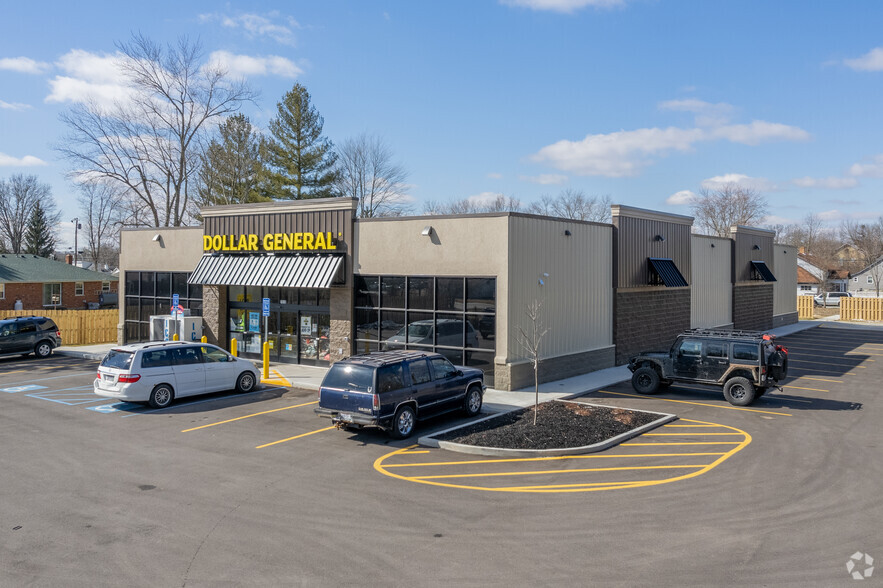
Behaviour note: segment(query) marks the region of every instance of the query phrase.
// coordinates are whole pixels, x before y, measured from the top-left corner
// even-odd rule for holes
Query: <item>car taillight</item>
[[[100,371],[98,372],[97,373],[96,378],[100,380],[102,377],[102,375]]]
[[[374,393],[373,396],[372,407],[375,412],[380,410],[380,401],[379,394]]]
[[[124,374],[119,376],[118,381],[120,383],[133,383],[139,381],[142,375],[134,374],[126,375]]]
[[[61,333],[59,329],[57,332],[56,330],[56,336],[59,338],[61,338]]]

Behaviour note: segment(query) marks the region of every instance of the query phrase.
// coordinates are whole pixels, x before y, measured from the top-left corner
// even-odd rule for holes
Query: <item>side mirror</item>
[[[454,373],[455,376],[462,376],[463,374],[462,370],[457,369]]]

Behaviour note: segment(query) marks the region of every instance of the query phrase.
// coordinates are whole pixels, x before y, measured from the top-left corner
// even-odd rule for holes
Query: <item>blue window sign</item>
[[[252,332],[258,333],[261,331],[260,326],[260,313],[256,312],[249,312],[249,331]]]

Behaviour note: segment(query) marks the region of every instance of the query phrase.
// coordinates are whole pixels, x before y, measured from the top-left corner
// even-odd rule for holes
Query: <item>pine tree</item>
[[[310,93],[297,82],[277,106],[278,113],[269,126],[273,139],[270,143],[268,160],[271,168],[271,194],[275,199],[302,199],[334,196],[335,164],[336,158],[331,141],[322,136],[324,119],[310,103]]]
[[[219,135],[212,140],[201,156],[197,202],[201,206],[245,203],[266,201],[270,199],[266,194],[267,190],[268,175],[265,165],[267,147],[265,141],[256,135],[247,116],[239,113],[228,118],[219,127]]]
[[[25,245],[24,252],[42,257],[47,257],[51,256],[55,248],[55,239],[52,231],[52,227],[48,221],[47,216],[43,207],[39,201],[37,201],[30,216],[25,234]]]

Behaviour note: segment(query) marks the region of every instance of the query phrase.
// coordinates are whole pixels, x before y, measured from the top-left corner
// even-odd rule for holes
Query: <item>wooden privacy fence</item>
[[[797,302],[798,318],[801,320],[812,320],[814,317],[814,297],[810,295],[801,295],[797,297]]]
[[[840,320],[883,321],[883,298],[870,298],[842,297],[840,303]]]
[[[99,310],[42,310],[0,311],[0,319],[21,316],[43,316],[53,319],[61,332],[63,345],[85,345],[90,344],[113,343],[117,342],[117,324],[119,320],[119,311],[115,309],[103,309]]]

